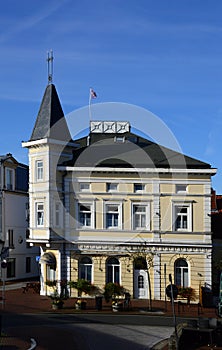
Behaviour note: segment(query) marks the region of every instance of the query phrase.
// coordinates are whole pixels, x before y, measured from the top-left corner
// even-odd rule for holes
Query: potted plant
[[[62,308],[64,303],[64,299],[67,299],[62,294],[58,292],[57,285],[57,281],[46,281],[46,285],[50,287],[53,291],[49,296],[52,302],[52,308],[55,310],[60,309]]]
[[[75,303],[75,308],[78,310],[85,310],[86,308],[86,301],[81,299],[77,299]]]
[[[107,282],[104,288],[104,292],[103,294],[106,301],[106,302],[110,302],[108,301],[112,300],[112,309],[114,312],[119,311],[123,309],[123,300],[120,299],[123,298],[125,290],[120,284],[111,282]]]
[[[76,309],[85,309],[86,307],[86,301],[81,299],[83,293],[88,294],[90,294],[93,288],[92,283],[84,279],[79,279],[76,282],[72,281],[71,281],[68,283],[71,289],[72,288],[77,289],[78,293],[78,299],[75,304]]]

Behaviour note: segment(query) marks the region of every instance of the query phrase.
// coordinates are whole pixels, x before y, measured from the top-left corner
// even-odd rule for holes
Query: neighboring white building
[[[7,266],[5,272],[5,279],[7,280],[30,279],[39,275],[39,267],[36,256],[39,256],[39,248],[32,247],[25,241],[29,236],[29,232],[28,228],[29,224],[28,195],[28,166],[20,163],[10,154],[0,156],[0,234],[1,246],[4,246],[6,253]]]

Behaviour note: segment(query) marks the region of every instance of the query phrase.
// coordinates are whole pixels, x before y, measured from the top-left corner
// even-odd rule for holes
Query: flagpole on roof
[[[95,92],[92,88],[90,88],[89,95],[89,119],[91,122],[92,118],[91,103],[92,99],[93,99],[97,98],[97,94]]]

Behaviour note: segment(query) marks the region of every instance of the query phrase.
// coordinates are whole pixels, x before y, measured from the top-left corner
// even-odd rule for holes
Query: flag
[[[90,98],[93,99],[97,98],[97,95],[95,91],[91,88],[90,91]]]

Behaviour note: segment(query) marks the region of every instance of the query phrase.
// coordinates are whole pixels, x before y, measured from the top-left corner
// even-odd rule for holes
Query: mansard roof
[[[128,167],[137,168],[162,168],[195,169],[210,169],[211,165],[160,145],[141,136],[131,132],[120,133],[122,134],[93,133],[89,133],[89,135],[74,141],[79,144],[79,148],[73,149],[73,159],[63,164],[67,166],[90,167],[107,167],[124,168]]]
[[[35,125],[33,129],[30,141],[34,141],[39,140],[45,138],[50,138],[63,141],[70,141],[71,137],[68,128],[64,115],[60,102],[56,89],[54,84],[49,84],[46,88],[41,104],[36,121]]]

